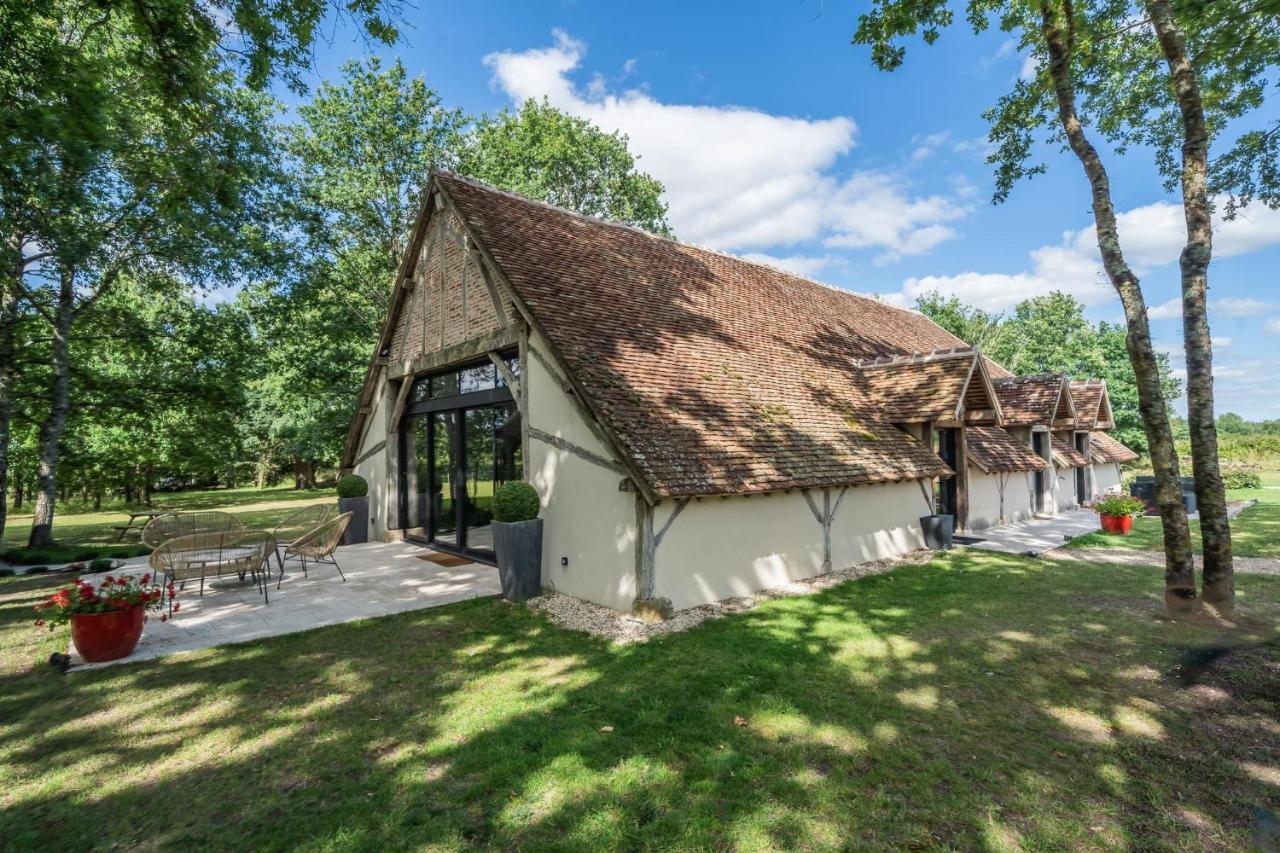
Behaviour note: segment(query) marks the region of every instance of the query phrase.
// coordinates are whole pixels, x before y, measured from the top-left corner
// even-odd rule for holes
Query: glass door
[[[458,486],[459,480],[458,428],[461,412],[457,411],[433,412],[429,417],[431,437],[431,480],[432,486],[430,520],[430,541],[449,546],[462,547],[458,535],[457,509],[459,502]]]
[[[452,551],[464,551],[483,559],[493,559],[493,541],[491,528],[493,495],[500,484],[523,477],[522,425],[520,415],[502,376],[490,361],[415,380],[410,406],[402,427],[401,511],[406,535]],[[519,376],[519,362],[509,357],[507,363],[510,373]]]

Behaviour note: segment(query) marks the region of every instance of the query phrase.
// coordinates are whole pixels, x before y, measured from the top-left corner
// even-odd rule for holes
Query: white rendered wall
[[[976,530],[1029,518],[1033,513],[1032,494],[1034,479],[1022,471],[987,474],[970,465],[969,474],[969,528]],[[1001,498],[1001,486],[1003,482],[1003,504]]]
[[[387,436],[389,409],[394,403],[389,384],[384,377],[374,399],[374,408],[369,416],[367,432],[356,456],[358,460],[382,441],[387,445],[358,464],[354,469],[354,473],[364,478],[369,486],[369,539],[384,539],[398,511],[397,479],[389,473],[394,469],[389,463],[395,450],[395,436]]]
[[[708,498],[690,502],[667,531],[655,554],[655,594],[670,599],[677,610],[782,585],[823,572],[823,529],[800,492],[748,497]],[[832,568],[839,569],[925,547],[918,520],[924,512],[924,499],[916,482],[849,488],[833,522],[831,534]],[[675,505],[668,500],[655,508],[654,530],[662,530]],[[821,489],[810,492],[820,510],[823,506]],[[831,489],[832,505],[840,489]]]
[[[591,601],[618,610],[629,611],[637,594],[635,574],[636,494],[618,490],[623,475],[530,436],[525,452],[528,462],[529,480],[540,493],[544,523],[543,584],[565,594]],[[529,391],[529,426],[567,441],[598,456],[615,460],[612,451],[594,434],[565,392],[538,359],[530,357],[522,367]],[[546,343],[535,334],[529,345],[548,356]]]
[[[1122,491],[1123,481],[1121,467],[1118,463],[1095,463],[1092,465],[1094,486],[1097,494],[1101,495],[1111,491]]]

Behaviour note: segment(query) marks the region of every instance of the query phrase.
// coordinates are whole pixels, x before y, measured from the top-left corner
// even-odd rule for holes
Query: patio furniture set
[[[167,590],[170,583],[183,583],[199,578],[202,596],[206,578],[234,574],[241,582],[250,577],[268,604],[271,559],[274,555],[278,570],[277,590],[285,575],[285,563],[291,560],[300,561],[306,577],[308,562],[332,564],[346,582],[334,553],[352,519],[353,513],[338,514],[333,506],[317,503],[292,513],[272,531],[248,528],[234,515],[216,511],[163,513],[152,516],[141,531],[142,542],[153,549],[149,564]],[[170,595],[169,611],[172,616],[173,601]]]

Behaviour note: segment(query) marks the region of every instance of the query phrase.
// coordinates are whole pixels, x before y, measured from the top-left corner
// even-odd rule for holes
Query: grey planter
[[[348,512],[353,512],[353,518],[344,535],[342,545],[362,544],[368,541],[369,514],[367,496],[358,496],[360,497],[338,498],[338,509],[340,514]]]
[[[938,550],[950,549],[953,545],[955,515],[945,514],[947,515],[929,515],[920,518],[923,533],[926,546],[931,549]]]
[[[513,601],[522,601],[537,596],[541,590],[543,519],[518,522],[491,522],[503,597]]]

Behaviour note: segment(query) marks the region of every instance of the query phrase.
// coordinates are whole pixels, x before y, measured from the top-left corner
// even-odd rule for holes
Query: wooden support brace
[[[388,433],[392,434],[398,429],[405,407],[408,395],[413,383],[413,376],[407,372],[400,380],[400,386],[393,407],[388,427]]]
[[[497,351],[489,351],[488,356],[508,386],[522,416],[527,417],[525,402],[522,391],[522,382],[517,379],[504,358]]]
[[[621,464],[603,457],[560,437],[530,426],[528,431],[531,438],[550,445],[592,463],[616,473],[625,475],[629,474],[628,470]]]

